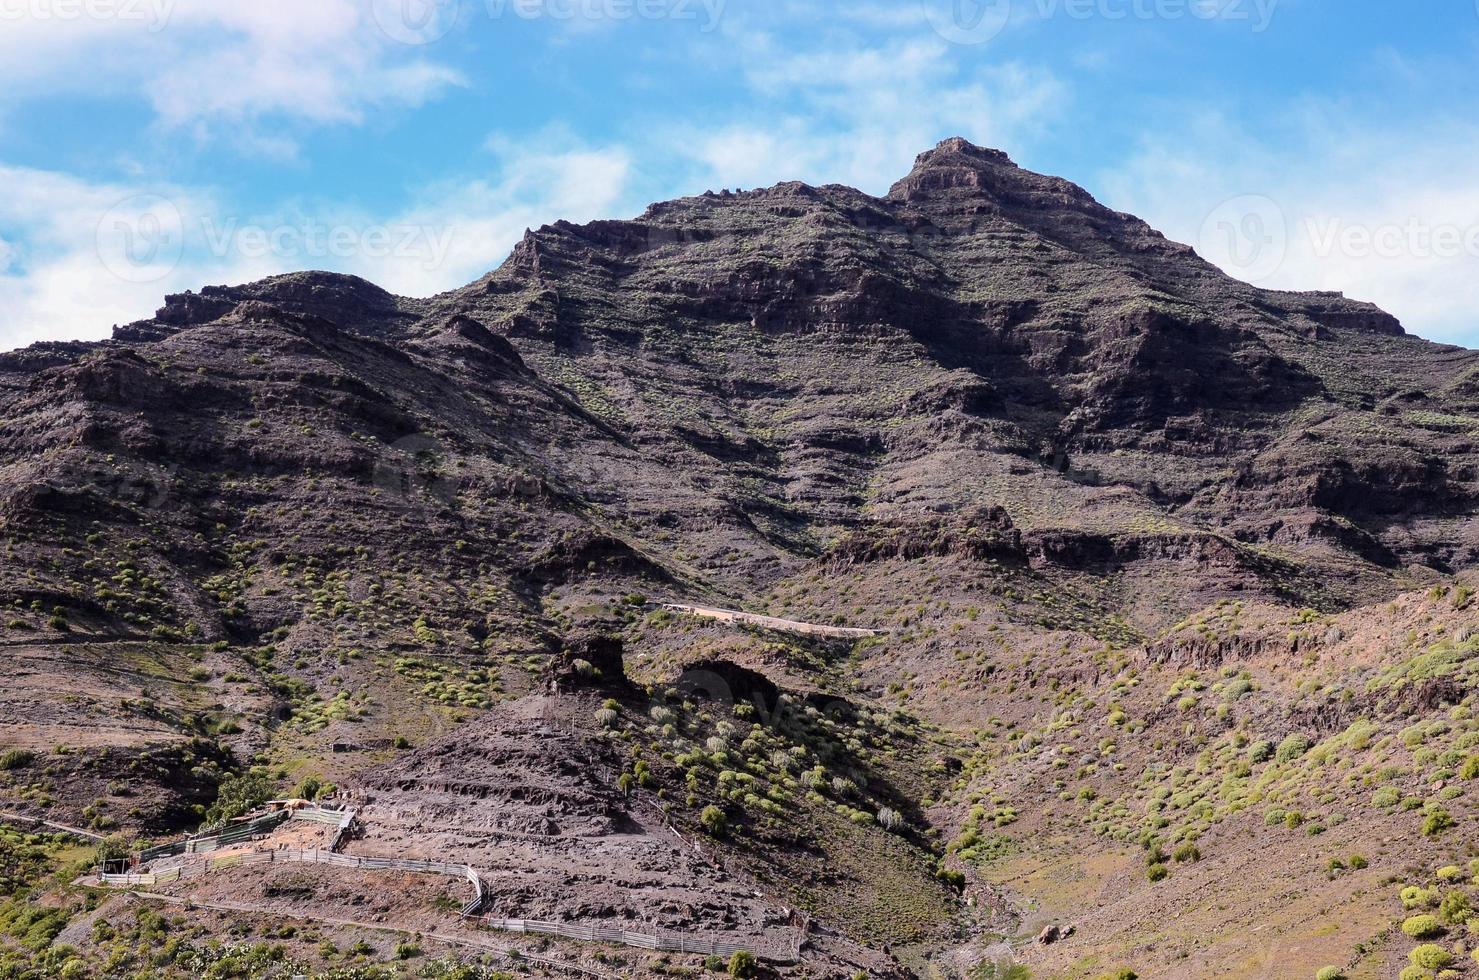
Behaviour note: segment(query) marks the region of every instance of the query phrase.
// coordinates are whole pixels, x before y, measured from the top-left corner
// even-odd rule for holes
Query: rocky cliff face
[[[285,318],[316,317],[359,342],[380,341],[447,378],[484,383],[489,334],[508,339],[538,378],[567,397],[562,411],[592,424],[589,443],[536,462],[578,494],[601,496],[636,532],[717,512],[723,540],[770,570],[867,520],[1002,503],[1023,530],[1077,525],[1083,507],[1021,507],[1023,496],[1056,495],[1094,507],[1099,528],[1118,531],[1157,522],[1224,534],[1251,545],[1344,552],[1389,569],[1415,564],[1451,572],[1475,560],[1472,354],[1408,338],[1390,314],[1334,295],[1274,293],[1236,282],[1133,217],[1108,210],[1070,182],[1023,171],[1002,154],[955,139],[921,155],[913,171],[880,200],[843,187],[793,184],[657,204],[634,222],[559,223],[530,233],[501,268],[467,288],[421,302],[394,298],[359,280],[313,273],[174,297],[154,320],[121,328],[113,348],[137,348],[218,320],[251,303],[270,304]],[[593,455],[639,468],[662,454],[670,479],[625,472],[590,488],[575,461]],[[542,443],[551,418],[539,415],[520,427]],[[214,335],[209,331],[172,342],[191,349]]]
[[[43,345],[0,356],[0,601],[11,609],[3,639],[29,678],[0,722],[0,740],[41,752],[60,744],[108,748],[69,771],[67,805],[82,806],[123,760],[167,759],[160,785],[181,760],[313,759],[347,780],[358,764],[313,754],[356,719],[389,740],[406,726],[441,739],[491,703],[535,694],[551,655],[592,620],[627,637],[632,677],[659,686],[686,662],[739,661],[803,696],[831,690],[918,712],[956,733],[1002,711],[1025,724],[1053,709],[1054,692],[1111,684],[1133,649],[1156,671],[1303,654],[1278,611],[1255,638],[1179,634],[1188,618],[1232,596],[1309,617],[1343,614],[1470,570],[1479,558],[1479,354],[1413,339],[1389,313],[1333,294],[1268,292],[1233,280],[1134,217],[1108,210],[1071,182],[1018,169],[1005,155],[955,138],[925,153],[885,197],[795,183],[656,204],[636,219],[532,230],[502,266],[468,287],[424,300],[396,297],[356,278],[311,272],[169,297],[155,318],[119,328],[109,343]],[[786,901],[834,911],[857,941],[922,943],[943,900],[920,855],[940,843],[921,838],[895,853],[898,875],[880,884],[866,861],[817,876]],[[893,631],[857,650],[742,642],[642,618],[641,595],[681,598]],[[846,741],[846,807],[900,807],[922,772],[958,773],[955,751],[904,774]],[[835,896],[928,894],[930,911],[901,933]],[[64,710],[23,711],[66,665],[118,657],[122,670],[91,672]],[[811,847],[805,839],[757,832],[757,854]],[[179,818],[173,804],[131,818],[140,826]],[[1319,707],[1260,714],[1287,728]],[[911,815],[945,831],[960,812]]]

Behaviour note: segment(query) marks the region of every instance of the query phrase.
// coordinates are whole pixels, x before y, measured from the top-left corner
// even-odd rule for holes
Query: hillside
[[[11,681],[0,694],[0,810],[159,840],[220,815],[217,796],[313,789],[359,808],[365,826],[351,853],[465,863],[480,870],[498,916],[686,931],[780,951],[765,968],[786,976],[1308,978],[1328,964],[1353,979],[1395,977],[1417,944],[1395,926],[1428,908],[1461,976],[1479,973],[1463,946],[1476,826],[1479,353],[1412,338],[1388,312],[1335,294],[1269,292],[1242,283],[1067,181],[1021,170],[1002,153],[952,139],[925,153],[885,197],[796,183],[654,204],[640,218],[532,230],[495,272],[429,300],[395,297],[355,277],[309,272],[179,295],[102,344],[44,344],[0,356],[0,600]],[[75,857],[49,841],[10,838],[0,942],[37,977],[69,958],[101,977],[146,958],[150,929],[135,904],[45,877]],[[394,946],[336,926],[286,928],[268,914],[241,928],[200,909],[165,911],[192,956],[226,935],[264,946],[304,972],[375,976]],[[558,942],[555,957],[631,977],[702,968],[704,958]],[[452,898],[414,882],[385,890],[380,915],[432,928]],[[284,915],[312,913],[331,886],[315,879],[282,899],[275,867],[240,885]],[[876,634],[832,635],[694,617],[662,603],[720,608]],[[180,888],[230,902],[235,886],[219,875]],[[26,903],[55,908],[61,940],[36,929]],[[436,976],[430,943],[399,974]],[[197,976],[184,956],[152,964],[161,976]]]

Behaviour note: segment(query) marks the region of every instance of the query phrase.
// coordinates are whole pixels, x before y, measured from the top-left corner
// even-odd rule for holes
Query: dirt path
[[[105,835],[91,831],[26,815],[5,811],[0,811],[0,821],[29,824],[38,824],[54,830],[89,840],[100,841],[105,839]]]
[[[803,634],[847,638],[863,638],[880,635],[883,631],[812,624],[732,610],[683,604],[663,603],[660,607],[667,610],[723,622],[733,622],[753,625],[776,630]]]

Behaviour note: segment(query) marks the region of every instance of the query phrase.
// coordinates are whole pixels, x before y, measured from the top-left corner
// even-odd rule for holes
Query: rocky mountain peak
[[[893,185],[888,195],[893,200],[909,201],[932,196],[940,192],[962,188],[990,193],[1003,185],[1017,182],[1012,171],[1021,171],[1004,151],[978,146],[961,137],[953,137],[943,141],[932,149],[919,154],[909,175]]]

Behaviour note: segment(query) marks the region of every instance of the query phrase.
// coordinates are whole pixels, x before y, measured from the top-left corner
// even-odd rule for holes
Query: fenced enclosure
[[[617,944],[645,950],[726,957],[743,950],[775,962],[794,962],[798,956],[750,943],[701,937],[670,931],[651,933],[594,925],[481,915],[488,894],[480,874],[471,865],[415,859],[347,855],[338,851],[356,821],[356,811],[305,807],[276,811],[248,820],[222,831],[150,848],[138,854],[140,866],[161,858],[182,857],[187,859],[154,870],[99,874],[96,879],[101,886],[134,889],[170,883],[232,869],[271,864],[296,863],[366,871],[398,871],[463,879],[472,887],[472,898],[461,908],[460,919],[470,926],[500,932],[551,936],[578,942]],[[315,822],[337,828],[329,848],[266,847],[189,860],[189,855],[205,855],[266,835],[289,819]]]

